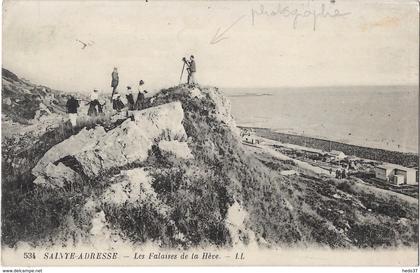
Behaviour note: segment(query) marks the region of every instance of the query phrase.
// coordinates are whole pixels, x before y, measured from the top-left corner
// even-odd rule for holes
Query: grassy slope
[[[32,182],[34,178],[30,172],[44,153],[57,144],[77,133],[83,128],[96,126],[97,123],[107,125],[107,121],[100,118],[85,120],[73,129],[69,122],[59,123],[57,127],[49,128],[41,133],[29,131],[22,135],[20,129],[30,125],[31,120],[39,108],[39,103],[43,102],[52,113],[64,114],[65,100],[67,94],[39,86],[23,81],[10,71],[3,68],[2,103],[2,213],[3,243],[12,244],[16,243],[19,238],[25,241],[37,241],[48,236],[54,230],[58,227],[72,206],[77,206],[78,198],[69,199],[75,195],[70,192],[62,192],[58,194],[54,191],[35,188]],[[19,129],[4,132],[10,128],[4,128],[3,117],[16,122],[13,126]],[[6,99],[10,99],[11,105],[6,104]]]
[[[48,88],[29,83],[20,79],[14,74],[6,69],[2,68],[2,115],[7,117],[15,122],[23,124],[28,124],[30,120],[35,117],[36,111],[40,109],[39,104],[42,103],[53,113],[65,113],[65,105],[67,98],[67,94],[56,90],[52,90]],[[9,100],[9,104],[5,102]]]
[[[418,241],[418,201],[413,198],[393,194],[389,192],[380,190],[372,186],[362,185],[353,180],[340,180],[309,174],[303,174],[299,177],[294,177],[285,182],[280,184],[280,191],[287,194],[288,201],[294,209],[292,214],[298,223],[303,239],[323,245],[327,245],[331,247],[342,247],[355,246],[363,248],[370,247],[416,246]],[[261,154],[257,157],[273,170],[292,169],[295,167],[286,162],[281,162],[267,155]]]
[[[223,221],[226,217],[227,210],[234,200],[241,202],[250,212],[252,219],[249,225],[273,242],[289,242],[297,240],[296,229],[290,222],[288,210],[283,203],[278,191],[271,189],[276,187],[276,182],[271,179],[267,168],[244,150],[239,140],[233,135],[228,126],[215,118],[215,105],[209,98],[201,99],[192,98],[188,95],[188,90],[172,88],[161,92],[156,98],[151,106],[155,106],[177,100],[181,101],[185,114],[183,124],[187,134],[191,139],[189,145],[195,160],[181,160],[175,159],[156,150],[151,156],[158,160],[152,160],[154,168],[161,169],[155,172],[153,185],[161,200],[175,209],[171,212],[170,220],[174,221],[177,230],[181,231],[187,238],[187,242],[184,246],[208,243],[219,245],[229,244],[231,239]],[[134,214],[135,209],[123,207],[109,217],[114,223],[133,236],[133,241],[144,241],[144,232],[154,239],[163,240],[166,245],[174,245],[178,243],[171,235],[170,225],[162,226],[161,222],[153,223],[144,218],[136,219],[127,214]],[[142,215],[157,215],[154,210]],[[268,214],[266,218],[258,217],[262,213]],[[138,230],[139,226],[148,228],[148,230]],[[140,207],[136,209],[143,211],[148,208]],[[263,226],[267,226],[266,230],[259,231]],[[270,202],[260,202],[264,199]]]

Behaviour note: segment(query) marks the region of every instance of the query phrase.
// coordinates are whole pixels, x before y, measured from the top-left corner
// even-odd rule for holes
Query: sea
[[[256,88],[225,88],[221,89],[231,102],[231,110],[238,126],[269,128],[274,131],[331,140],[354,145],[418,154],[419,100],[418,88],[414,86],[352,86],[346,87]]]

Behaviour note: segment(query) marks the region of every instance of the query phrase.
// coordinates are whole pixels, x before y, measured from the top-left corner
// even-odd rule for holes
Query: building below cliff
[[[397,185],[407,184],[410,185],[418,184],[418,181],[416,179],[416,169],[409,168],[401,166],[396,164],[387,163],[381,165],[375,166],[375,177],[384,181]]]

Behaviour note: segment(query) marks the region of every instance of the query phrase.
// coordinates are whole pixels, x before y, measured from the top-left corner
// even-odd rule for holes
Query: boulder
[[[55,188],[61,188],[76,181],[80,181],[81,179],[80,175],[71,169],[60,162],[57,166],[49,162],[44,171],[44,175],[39,176],[35,179],[34,184],[41,185],[41,184],[54,187]]]
[[[39,160],[37,164],[32,170],[32,174],[35,176],[45,174],[45,169],[48,164],[55,162],[63,157],[71,155],[71,156],[84,151],[92,149],[100,138],[102,138],[106,133],[103,127],[98,126],[94,129],[89,130],[85,129],[81,130],[77,135],[72,136],[64,141],[56,145],[46,152],[43,157]]]
[[[149,138],[155,138],[158,136],[173,139],[183,140],[186,139],[186,134],[182,122],[184,118],[184,112],[181,103],[177,101],[165,104],[139,111],[133,111],[133,115],[135,122],[137,126],[141,127],[145,136]]]
[[[194,158],[192,157],[191,151],[188,146],[186,142],[181,142],[176,140],[172,141],[169,141],[163,140],[159,142],[159,148],[163,151],[169,152],[174,154],[177,158],[188,159]]]
[[[76,135],[60,143],[49,150],[33,169],[32,172],[35,176],[48,176],[44,169],[47,165],[67,156],[73,156],[80,164],[81,169],[76,171],[81,171],[90,178],[95,178],[102,172],[117,167],[122,167],[131,163],[139,163],[147,159],[149,151],[153,144],[157,144],[162,140],[185,140],[187,137],[182,123],[184,112],[179,102],[173,102],[133,113],[134,121],[128,119],[117,127],[107,132],[101,127],[89,130],[84,129]],[[171,144],[175,149],[175,153],[185,157],[189,156],[186,144]],[[168,144],[162,146],[168,148]]]

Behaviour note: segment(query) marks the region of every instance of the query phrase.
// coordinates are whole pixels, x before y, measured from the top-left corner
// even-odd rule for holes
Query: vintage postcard
[[[3,4],[1,121],[2,137],[1,260],[3,266],[108,266],[193,265],[378,266],[418,266],[419,224],[419,164],[418,147],[419,105],[419,12],[417,1],[344,0],[266,1],[21,1],[5,0]]]

